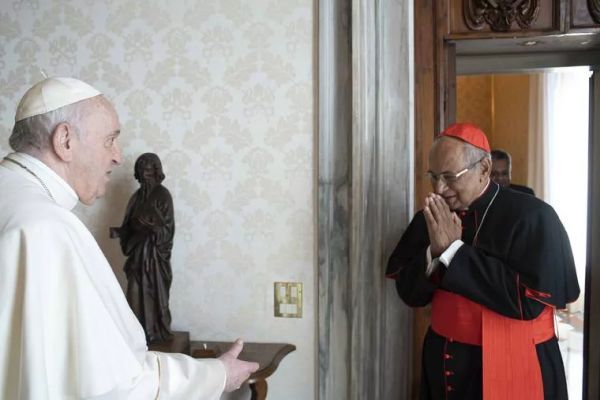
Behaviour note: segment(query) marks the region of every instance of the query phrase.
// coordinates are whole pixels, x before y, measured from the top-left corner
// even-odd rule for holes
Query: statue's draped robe
[[[125,217],[119,232],[121,245],[123,252],[127,257],[124,269],[128,280],[127,299],[143,327],[149,342],[166,340],[171,337],[170,325],[171,319],[169,308],[169,292],[172,280],[172,271],[170,261],[175,226],[173,204],[171,196],[167,189],[159,183],[149,188],[143,186],[135,192],[128,204]]]

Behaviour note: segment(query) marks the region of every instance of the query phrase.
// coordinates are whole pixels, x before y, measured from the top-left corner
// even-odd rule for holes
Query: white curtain
[[[531,74],[530,81],[529,106],[530,112],[529,116],[528,171],[528,185],[532,187],[537,196],[543,199],[547,197],[545,184],[548,180],[549,166],[548,168],[547,130],[548,98],[547,87],[547,74],[543,73]]]
[[[586,259],[587,217],[588,156],[589,114],[589,82],[590,72],[588,67],[576,67],[551,70],[538,74],[531,80],[530,97],[529,184],[533,186],[537,196],[553,206],[566,229],[570,239],[578,271],[579,283],[583,290]],[[579,300],[570,311],[582,311],[583,295]]]

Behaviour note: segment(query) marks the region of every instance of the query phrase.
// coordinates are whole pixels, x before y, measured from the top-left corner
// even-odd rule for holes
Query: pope
[[[185,355],[148,351],[144,331],[130,308],[109,264],[89,231],[71,211],[78,202],[91,206],[104,193],[112,171],[123,161],[119,146],[120,124],[115,108],[100,92],[84,82],[71,78],[48,78],[30,88],[24,95],[16,110],[15,123],[9,142],[14,151],[6,156],[0,164],[0,306],[0,398],[28,400],[73,399],[148,399],[167,398],[209,400],[218,399],[222,392],[235,390],[258,368],[258,364],[237,360],[243,345],[239,339],[231,349],[218,359],[197,360]]]

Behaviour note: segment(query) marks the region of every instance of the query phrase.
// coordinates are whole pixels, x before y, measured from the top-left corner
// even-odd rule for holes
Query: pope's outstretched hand
[[[243,342],[241,339],[237,339],[228,351],[222,354],[219,358],[224,364],[226,372],[226,377],[225,392],[231,392],[239,388],[249,377],[249,376],[259,368],[259,364],[255,362],[249,362],[237,359],[243,348]]]

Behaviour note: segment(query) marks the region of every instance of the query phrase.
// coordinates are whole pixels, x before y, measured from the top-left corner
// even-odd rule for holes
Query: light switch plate
[[[302,318],[302,283],[298,282],[274,282],[274,313],[275,317],[292,318]]]

